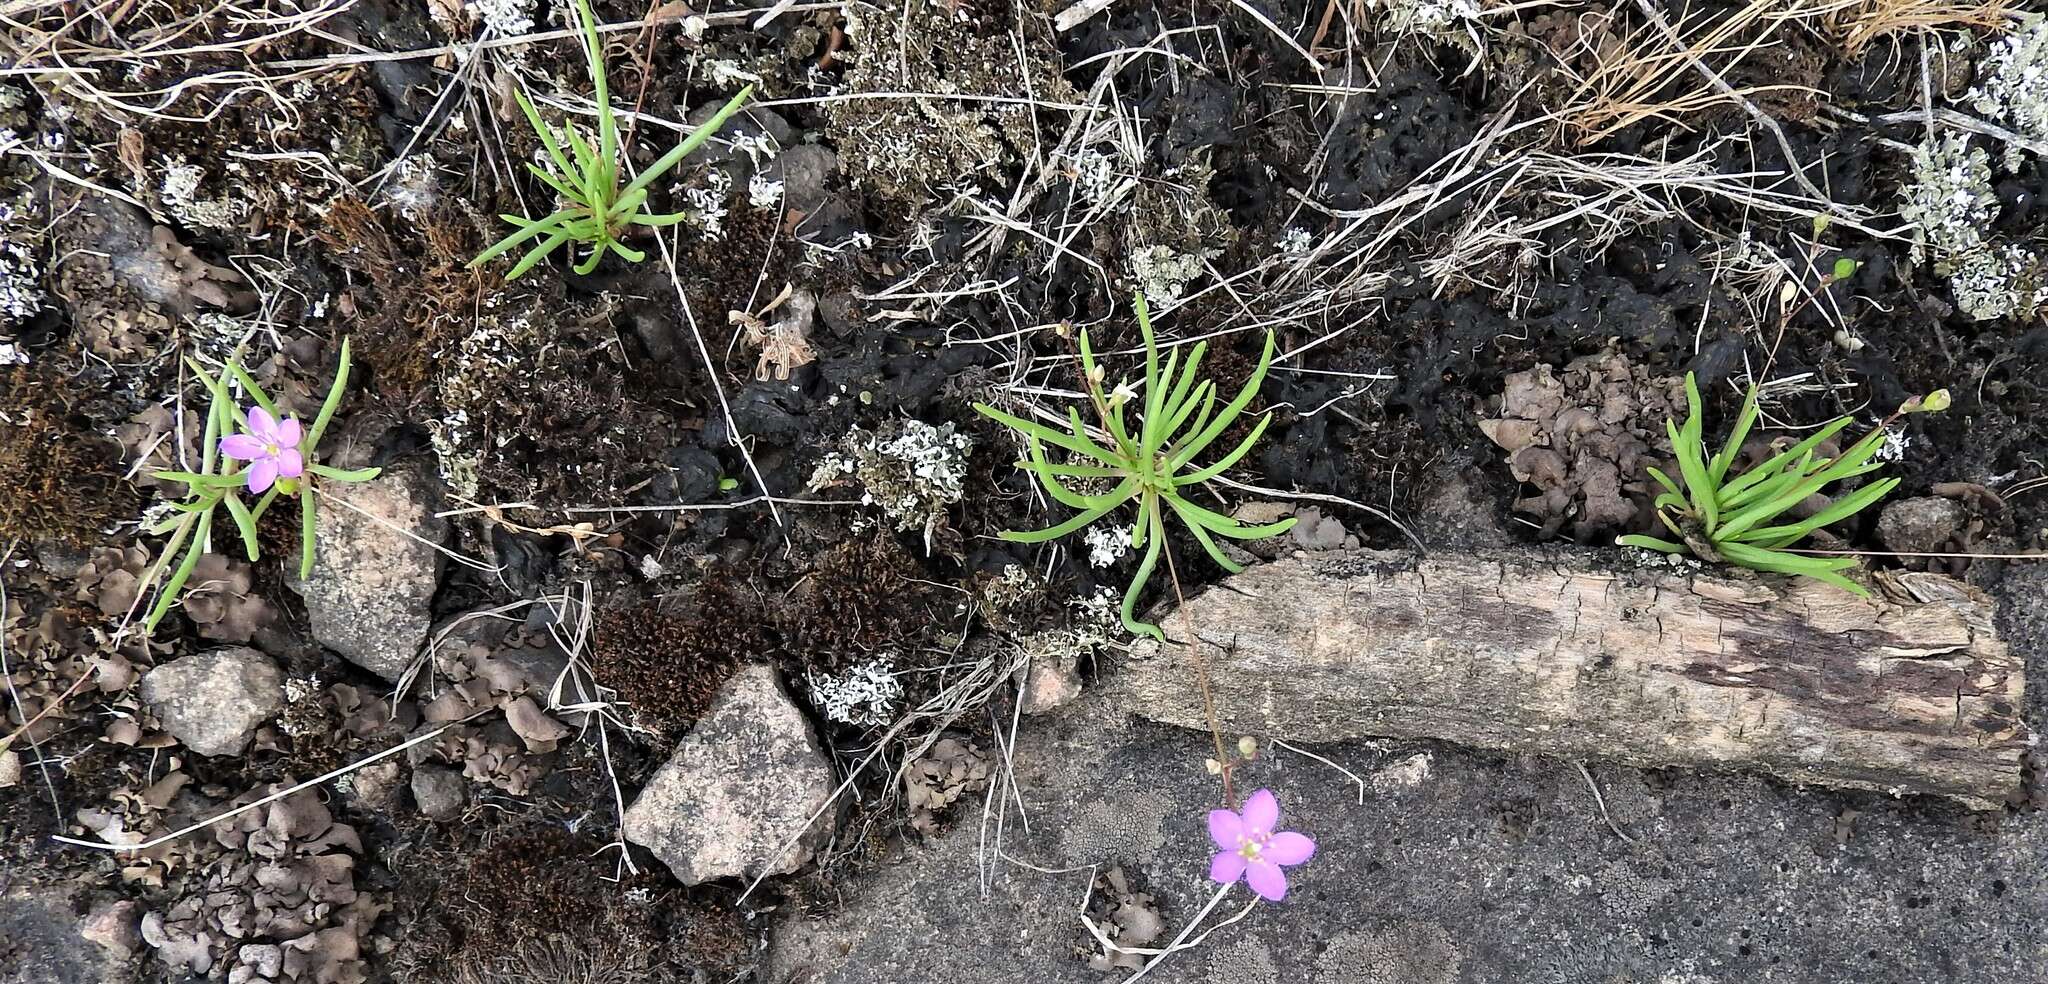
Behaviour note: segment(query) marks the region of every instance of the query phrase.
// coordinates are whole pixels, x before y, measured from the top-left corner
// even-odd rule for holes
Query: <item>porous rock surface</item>
[[[424,642],[432,620],[431,604],[444,563],[444,556],[432,547],[447,539],[448,523],[435,515],[439,494],[434,482],[413,468],[392,468],[367,483],[325,485],[318,499],[317,560],[310,578],[293,584],[304,598],[313,636],[354,663],[389,681],[396,681]]]
[[[125,979],[128,964],[123,955],[82,935],[89,927],[74,911],[79,903],[76,885],[59,884],[14,884],[0,895],[0,982],[7,984],[104,984]]]
[[[647,848],[689,886],[717,879],[791,873],[810,860],[818,846],[830,836],[833,817],[811,818],[827,803],[836,784],[809,722],[787,696],[772,667],[752,664],[736,673],[719,694],[709,714],[698,722],[627,810],[622,821],[626,840]]]
[[[1283,801],[1283,825],[1318,838],[1319,855],[1289,872],[1293,893],[1169,960],[1151,979],[1207,984],[1381,984],[1657,982],[1661,984],[1923,984],[1928,981],[1998,984],[2038,978],[2048,961],[2048,816],[2036,806],[1992,820],[1931,800],[1800,789],[1770,779],[1592,765],[1600,800],[1570,761],[1486,755],[1426,742],[1358,741],[1312,748],[1362,781],[1273,743],[1239,772],[1239,792],[1269,786]],[[839,879],[840,900],[825,913],[786,912],[765,958],[762,979],[854,984],[906,981],[1019,980],[1096,984],[1106,978],[1085,965],[1092,942],[1075,917],[1089,870],[1050,874],[998,860],[985,897],[976,855],[989,849],[979,822],[960,822],[897,862]],[[1000,850],[1040,870],[1118,862],[1155,897],[1172,937],[1211,895],[1204,813],[1219,804],[1217,781],[1203,769],[1206,736],[1133,719],[1093,691],[1055,715],[1023,722],[1014,756],[1020,794],[1030,811],[1028,832],[1012,808]],[[2048,567],[2007,576],[1998,617],[2002,634],[2027,655],[2037,694],[2048,674]],[[1211,925],[1245,904],[1241,888],[1216,909]],[[2036,729],[2047,716],[2037,698],[2029,710]],[[1426,773],[1408,767],[1422,751],[1431,755]]]
[[[151,669],[141,681],[141,695],[162,727],[192,751],[209,757],[242,753],[255,729],[284,710],[283,675],[267,655],[245,646],[223,647],[181,658]]]

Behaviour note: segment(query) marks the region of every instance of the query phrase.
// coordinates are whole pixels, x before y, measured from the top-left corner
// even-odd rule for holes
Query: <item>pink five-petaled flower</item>
[[[1209,833],[1219,850],[1212,859],[1210,878],[1227,886],[1242,877],[1257,894],[1268,901],[1281,901],[1287,892],[1287,883],[1282,867],[1303,864],[1315,854],[1316,845],[1311,838],[1296,832],[1275,830],[1281,812],[1277,799],[1269,790],[1259,789],[1247,799],[1242,813],[1224,809],[1211,811],[1208,816]]]
[[[295,479],[303,474],[303,458],[298,448],[301,438],[301,427],[297,418],[287,418],[280,423],[261,407],[253,406],[248,409],[245,432],[227,436],[220,441],[220,452],[230,458],[251,462],[246,471],[248,491],[253,494],[262,494],[279,479]]]

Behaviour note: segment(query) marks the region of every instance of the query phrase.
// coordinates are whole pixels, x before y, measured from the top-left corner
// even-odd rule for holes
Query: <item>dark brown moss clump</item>
[[[670,613],[652,604],[600,611],[594,620],[592,655],[597,682],[616,691],[620,700],[630,706],[634,723],[654,732],[664,745],[677,739],[709,709],[720,688],[743,661],[758,659],[771,650],[759,602],[724,589],[702,587],[696,613]]]
[[[721,980],[736,974],[752,948],[752,937],[729,907],[715,907],[693,898],[656,872],[646,872],[611,882],[613,861],[597,840],[549,827],[503,838],[476,854],[462,879],[453,915],[456,981],[554,980],[553,969],[578,971],[561,979],[627,982],[689,980],[693,972]]]
[[[495,271],[469,271],[467,263],[481,248],[483,237],[472,220],[452,208],[436,208],[394,236],[378,214],[356,199],[342,198],[330,206],[326,221],[314,231],[333,263],[366,279],[369,283],[346,294],[362,325],[356,348],[377,368],[379,387],[409,397],[433,380],[438,357],[468,334],[482,308],[479,301],[503,287]]]
[[[135,518],[137,502],[133,488],[122,478],[118,444],[93,432],[64,381],[39,366],[16,366],[0,380],[0,490],[0,540],[55,538],[80,547],[94,543],[116,521]]]
[[[879,531],[862,539],[841,543],[824,551],[813,568],[799,579],[778,607],[775,621],[786,651],[801,665],[833,670],[884,650],[900,656],[915,649],[948,624],[956,595],[937,586],[918,559],[907,551],[894,535]]]

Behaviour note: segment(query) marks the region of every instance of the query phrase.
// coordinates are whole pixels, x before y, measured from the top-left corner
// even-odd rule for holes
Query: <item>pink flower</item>
[[[1315,854],[1316,843],[1301,833],[1286,831],[1276,832],[1280,809],[1277,799],[1269,790],[1259,789],[1247,799],[1242,814],[1226,809],[1211,811],[1208,816],[1209,833],[1219,850],[1212,859],[1210,878],[1227,886],[1242,877],[1258,895],[1270,901],[1281,901],[1288,890],[1282,867],[1303,864]]]
[[[303,459],[298,448],[301,438],[301,427],[297,418],[287,418],[280,423],[261,407],[253,406],[248,409],[245,432],[227,436],[220,441],[220,452],[229,458],[251,462],[246,471],[248,491],[260,495],[281,478],[294,480],[303,474]]]

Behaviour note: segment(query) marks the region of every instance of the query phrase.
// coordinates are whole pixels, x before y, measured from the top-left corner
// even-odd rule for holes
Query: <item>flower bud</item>
[[[1899,407],[1899,413],[1904,414],[1927,412],[1941,412],[1952,406],[1952,396],[1946,388],[1935,391],[1923,397],[1912,397]]]
[[[1241,758],[1248,760],[1252,759],[1256,756],[1258,745],[1256,739],[1251,736],[1244,736],[1239,739],[1237,748]]]

